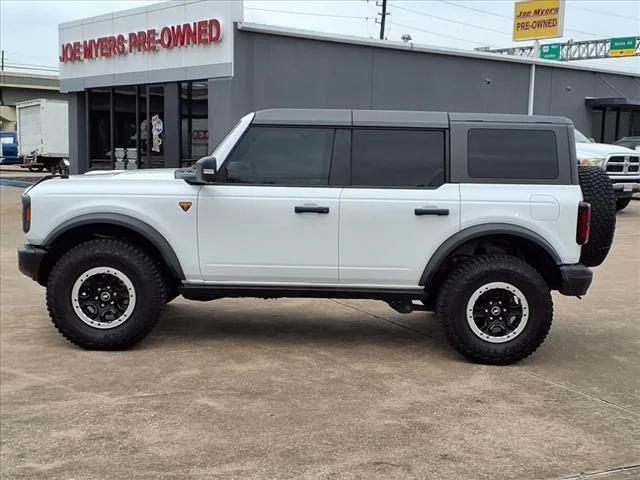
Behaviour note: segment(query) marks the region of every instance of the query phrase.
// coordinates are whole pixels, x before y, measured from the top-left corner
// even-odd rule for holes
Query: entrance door
[[[445,133],[437,130],[408,130],[354,129],[352,139],[351,188],[344,188],[340,203],[340,283],[360,286],[417,287],[423,271],[429,259],[441,243],[459,230],[460,200],[459,185],[445,183]]]
[[[252,126],[222,167],[216,184],[204,186],[200,191],[198,206],[198,248],[203,279],[208,283],[267,284],[338,284],[338,228],[340,188],[329,187],[329,177],[333,145],[334,129],[320,128]]]

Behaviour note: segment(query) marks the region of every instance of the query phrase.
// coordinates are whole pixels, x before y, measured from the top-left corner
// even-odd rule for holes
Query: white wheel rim
[[[136,301],[136,294],[135,289],[131,281],[123,272],[111,267],[97,267],[89,270],[80,275],[74,284],[71,294],[71,304],[76,314],[83,322],[92,327],[100,329],[112,329],[122,324],[130,318],[135,307]],[[107,275],[113,277],[123,284],[124,288],[118,292],[105,288],[105,291],[93,292],[97,295],[93,298],[81,297],[81,289],[86,282],[97,275]],[[83,308],[87,309],[87,302],[95,303],[98,309],[104,308],[103,312],[110,310],[119,314],[113,320],[107,321],[97,318],[93,318],[88,315]],[[122,301],[124,297],[128,302],[125,308],[117,307],[115,302]],[[98,306],[103,304],[103,308]]]
[[[530,311],[528,303],[525,296],[517,287],[505,282],[491,282],[480,287],[473,293],[466,305],[466,316],[468,325],[474,334],[483,340],[492,343],[504,343],[512,340],[519,336],[525,328],[528,322]],[[493,335],[478,326],[478,320],[474,315],[474,310],[480,297],[491,290],[502,290],[513,296],[514,300],[519,307],[521,317],[518,324],[513,330],[507,331],[502,335]],[[485,312],[498,323],[503,324],[507,323],[502,320],[506,314],[502,305],[503,304],[495,305],[490,304],[491,312],[488,307]]]

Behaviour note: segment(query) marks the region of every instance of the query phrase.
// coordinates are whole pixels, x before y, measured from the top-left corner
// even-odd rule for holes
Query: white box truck
[[[68,144],[68,106],[66,100],[35,99],[16,104],[17,130],[19,153],[24,159],[23,166],[32,171],[40,171],[46,168],[53,173],[57,170],[64,171],[68,162],[69,149]]]

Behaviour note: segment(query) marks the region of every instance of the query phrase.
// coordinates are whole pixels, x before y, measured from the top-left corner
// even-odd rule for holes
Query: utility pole
[[[385,22],[387,14],[388,16],[387,9],[387,0],[382,0],[381,5],[377,3],[377,6],[381,6],[382,8],[382,13],[377,13],[382,16],[381,17],[380,24],[380,33],[379,38],[384,41],[385,26]]]

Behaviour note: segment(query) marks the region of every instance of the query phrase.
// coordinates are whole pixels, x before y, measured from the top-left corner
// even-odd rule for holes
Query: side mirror
[[[217,171],[217,162],[214,156],[206,156],[198,160],[192,167],[180,169],[177,170],[174,175],[176,179],[181,179],[192,185],[202,185],[215,182]]]
[[[199,159],[194,166],[196,170],[196,178],[198,182],[203,184],[215,182],[217,171],[217,162],[215,157],[210,156],[206,156]]]

